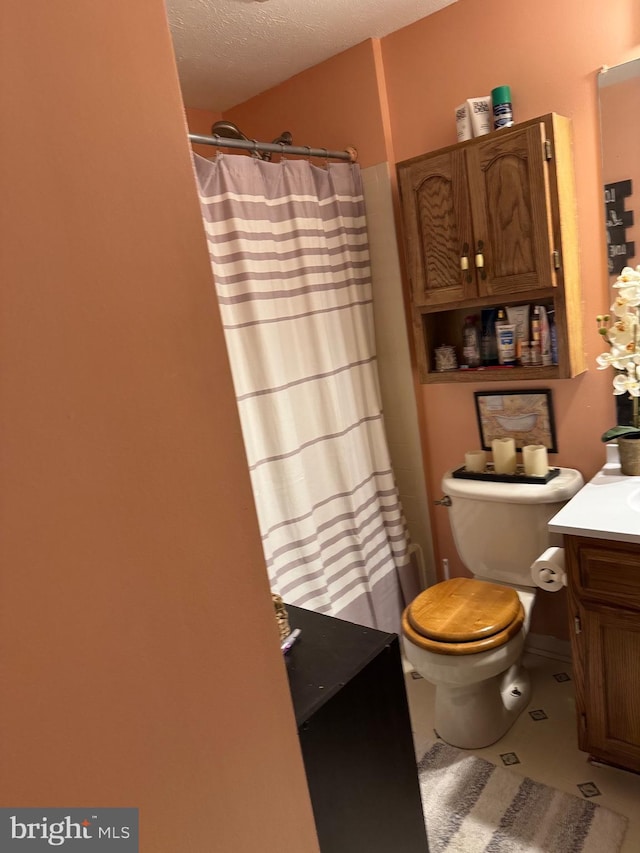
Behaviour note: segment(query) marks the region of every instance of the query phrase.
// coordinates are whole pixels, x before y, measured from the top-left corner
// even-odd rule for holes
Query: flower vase
[[[640,433],[626,436],[619,436],[617,440],[621,473],[625,475],[636,476],[640,476]]]

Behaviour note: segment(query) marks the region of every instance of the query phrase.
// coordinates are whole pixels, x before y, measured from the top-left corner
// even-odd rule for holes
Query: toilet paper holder
[[[564,548],[553,546],[544,551],[531,565],[531,576],[534,583],[537,587],[548,592],[557,592],[567,585],[567,577],[565,569],[565,557]]]

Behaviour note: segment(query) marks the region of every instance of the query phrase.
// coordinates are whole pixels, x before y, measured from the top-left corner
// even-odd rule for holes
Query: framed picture
[[[514,438],[517,451],[521,451],[523,446],[531,444],[540,444],[545,446],[549,452],[557,453],[557,445],[551,395],[551,391],[537,389],[532,391],[474,392],[477,416],[482,448],[490,451],[492,439],[510,437]]]

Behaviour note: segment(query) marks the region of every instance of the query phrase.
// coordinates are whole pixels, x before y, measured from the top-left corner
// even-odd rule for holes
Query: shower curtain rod
[[[343,160],[353,163],[357,161],[357,149],[349,147],[344,151],[330,151],[326,149],[312,148],[308,146],[297,146],[279,143],[258,142],[254,140],[247,140],[227,138],[218,135],[210,136],[189,133],[189,140],[194,143],[259,152],[269,152],[284,155],[288,154],[331,159]]]

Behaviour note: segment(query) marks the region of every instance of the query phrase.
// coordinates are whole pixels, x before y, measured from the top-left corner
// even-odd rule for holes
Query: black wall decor
[[[632,180],[604,184],[605,210],[605,221],[607,240],[608,270],[611,275],[618,275],[635,255],[635,243],[626,241],[626,229],[632,225],[634,221],[633,210],[625,210],[625,199],[632,195]]]

